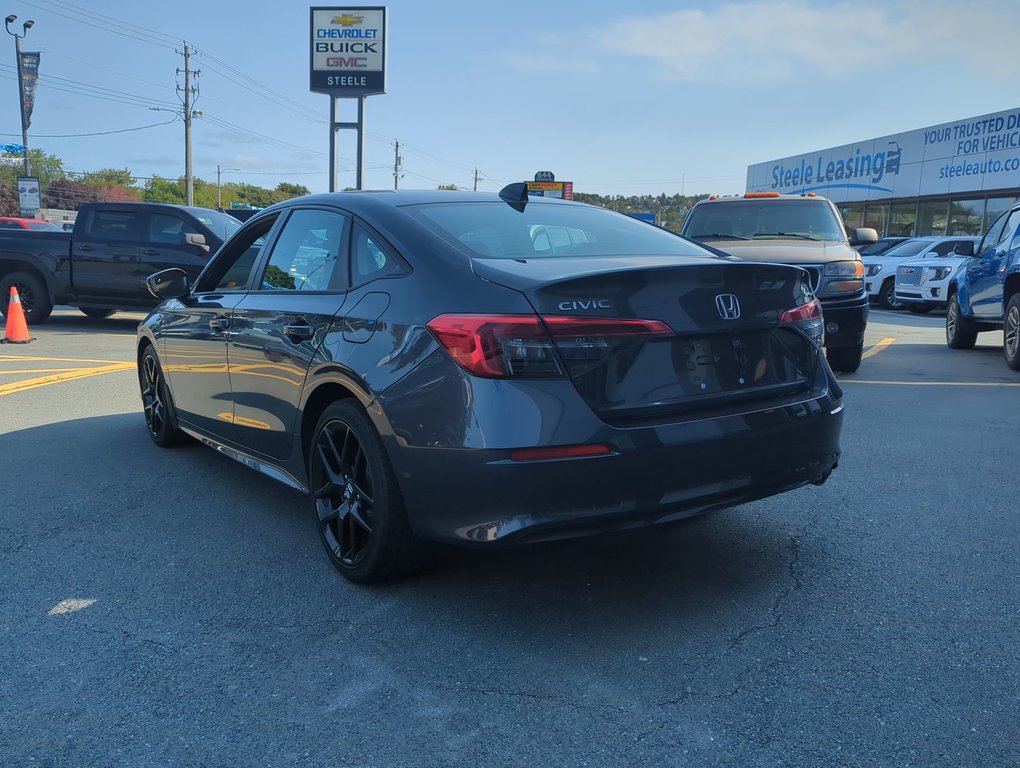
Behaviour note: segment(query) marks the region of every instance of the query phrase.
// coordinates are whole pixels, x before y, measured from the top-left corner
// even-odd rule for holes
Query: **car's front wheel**
[[[883,285],[880,292],[879,297],[880,304],[887,309],[901,309],[904,304],[895,297],[895,281],[890,277]]]
[[[950,299],[947,307],[946,320],[946,338],[947,346],[952,349],[972,349],[975,345],[978,333],[976,326],[973,322],[961,314],[958,297],[955,293]]]
[[[826,348],[826,357],[830,366],[834,371],[848,373],[852,373],[858,370],[861,363],[863,352],[863,342],[855,347]]]
[[[1004,355],[1008,367],[1013,370],[1020,370],[1020,292],[1012,296],[1007,305],[1004,321]]]
[[[151,346],[147,346],[139,362],[138,373],[146,427],[153,442],[162,447],[168,447],[183,442],[187,436],[176,425],[171,399],[155,349]]]
[[[383,444],[370,419],[358,403],[352,400],[341,400],[330,405],[319,419],[310,448],[309,478],[313,496],[315,518],[321,541],[332,564],[350,581],[364,583],[383,581],[401,576],[415,561],[419,545],[410,528],[397,482]]]

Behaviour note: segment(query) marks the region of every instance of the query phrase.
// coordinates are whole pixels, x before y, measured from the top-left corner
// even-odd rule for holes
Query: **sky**
[[[390,0],[388,8],[387,90],[365,101],[365,188],[393,188],[394,142],[401,142],[401,188],[474,187],[490,192],[547,170],[579,191],[607,195],[741,193],[752,164],[1020,106],[1010,63],[1020,31],[1020,4],[897,0],[842,2],[798,0],[699,2],[644,0],[625,4],[600,0],[518,0],[512,3]],[[184,130],[176,85],[182,82],[183,46],[193,47],[192,67],[200,71],[193,129],[194,176],[215,183],[218,164],[224,180],[273,187],[283,181],[302,184],[314,192],[328,190],[329,96],[309,92],[310,6],[290,0],[173,0],[31,0],[0,0],[0,16],[17,15],[12,31],[34,19],[21,50],[41,52],[40,75],[28,144],[60,157],[67,172],[127,167],[136,177],[184,175]],[[0,143],[21,141],[14,38],[0,45]],[[339,133],[340,187],[354,186],[355,133]],[[356,101],[343,100],[338,118],[355,121]]]

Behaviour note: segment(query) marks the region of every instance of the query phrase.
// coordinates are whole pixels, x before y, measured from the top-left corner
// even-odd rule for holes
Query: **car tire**
[[[863,341],[860,345],[853,347],[826,348],[826,357],[830,366],[834,371],[846,373],[851,373],[856,372],[859,368],[861,363],[863,352]]]
[[[947,308],[946,317],[946,342],[948,347],[952,349],[972,349],[976,343],[978,331],[974,322],[962,315],[957,294],[953,294],[950,298]]]
[[[108,318],[114,314],[116,310],[103,309],[92,307],[79,307],[80,311],[89,318],[98,319],[103,319]]]
[[[145,350],[139,362],[138,373],[145,421],[148,433],[155,444],[161,447],[169,447],[185,442],[187,436],[177,426],[172,400],[154,347],[150,345]]]
[[[11,287],[16,287],[20,298],[26,321],[29,326],[45,322],[52,313],[53,305],[46,285],[40,278],[28,272],[12,272],[0,280],[0,310],[6,318]]]
[[[1007,366],[1014,371],[1020,371],[1020,292],[1012,296],[1007,305],[1004,318],[1004,355]]]
[[[903,303],[896,299],[895,294],[895,283],[893,278],[889,278],[882,285],[879,295],[879,302],[883,308],[894,310],[903,308]]]
[[[909,311],[915,314],[927,314],[931,312],[934,308],[932,304],[910,304],[908,307]]]
[[[396,579],[420,563],[421,544],[412,533],[394,472],[381,439],[369,417],[355,400],[340,400],[328,406],[318,421],[309,450],[309,480],[312,493],[314,519],[324,548],[332,564],[349,581],[365,584]]]

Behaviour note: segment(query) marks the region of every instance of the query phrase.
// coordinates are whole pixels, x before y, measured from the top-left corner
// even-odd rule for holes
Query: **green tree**
[[[451,191],[456,191],[458,188],[456,184],[439,184],[437,187],[438,190]]]
[[[165,179],[155,175],[146,182],[143,192],[143,200],[151,202],[164,202],[184,205],[186,198],[184,177],[175,180]]]
[[[250,204],[257,208],[264,208],[273,204],[278,201],[273,191],[268,189],[248,184],[241,183],[236,185],[235,189],[236,199],[241,202],[245,202]],[[228,207],[225,199],[224,207]]]
[[[127,168],[119,169],[106,168],[95,171],[90,171],[83,174],[80,180],[88,184],[101,187],[112,186],[133,187],[136,182],[135,178]]]
[[[310,194],[310,190],[302,185],[282,182],[277,185],[275,192],[278,193],[278,201],[294,197],[302,196]]]
[[[29,155],[32,175],[39,178],[41,190],[45,192],[53,182],[66,177],[61,159],[54,155],[50,155],[39,149],[30,149]],[[13,165],[0,165],[0,184],[16,191],[17,178],[24,173],[23,164]]]

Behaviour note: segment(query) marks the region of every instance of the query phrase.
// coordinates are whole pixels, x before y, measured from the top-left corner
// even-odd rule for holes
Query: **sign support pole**
[[[364,119],[364,105],[366,97],[362,96],[358,97],[358,118],[356,122],[349,122],[335,121],[335,105],[341,99],[331,96],[330,147],[330,192],[336,192],[337,183],[336,162],[338,158],[337,148],[338,142],[336,133],[340,130],[352,130],[357,132],[356,155],[356,170],[355,189],[360,190],[364,189],[364,146],[365,142]]]

